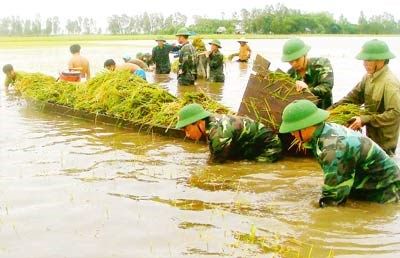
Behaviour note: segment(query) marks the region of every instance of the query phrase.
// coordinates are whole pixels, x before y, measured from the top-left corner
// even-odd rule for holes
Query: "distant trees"
[[[327,34],[400,34],[400,21],[396,20],[394,16],[388,13],[367,17],[361,11],[357,24],[350,23],[342,14],[336,21],[332,14],[327,12],[309,13],[295,9],[290,9],[281,4],[273,6],[268,4],[263,9],[255,8],[251,10],[243,9],[239,12],[234,12],[228,19],[226,13],[221,13],[221,18],[212,18],[196,15],[192,17],[194,22],[189,29],[197,33],[206,34],[217,33],[218,28],[224,27],[226,33],[244,32],[258,34],[300,34],[304,33]],[[162,13],[145,13],[132,16],[124,14],[107,17],[107,28],[99,27],[94,19],[89,17],[79,17],[62,21],[56,16],[42,19],[39,15],[32,19],[24,19],[17,16],[5,17],[0,19],[0,35],[4,36],[39,35],[55,35],[64,34],[68,35],[87,34],[101,34],[104,28],[107,33],[119,35],[148,34],[174,34],[178,28],[185,26],[188,20],[187,16],[179,12],[164,17]]]

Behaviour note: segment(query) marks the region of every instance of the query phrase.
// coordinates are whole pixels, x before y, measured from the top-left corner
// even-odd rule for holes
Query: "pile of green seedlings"
[[[97,75],[85,83],[58,81],[53,77],[38,73],[26,74],[22,79],[17,82],[15,86],[23,95],[32,99],[64,105],[78,110],[82,110],[94,113],[108,115],[138,123],[156,126],[173,127],[176,123],[178,119],[178,110],[188,103],[197,103],[201,105],[210,112],[223,114],[232,113],[229,109],[206,95],[203,91],[190,93],[186,93],[183,98],[178,98],[172,95],[167,91],[156,84],[152,84],[135,75],[133,75],[128,71],[114,71],[112,72],[105,72]]]

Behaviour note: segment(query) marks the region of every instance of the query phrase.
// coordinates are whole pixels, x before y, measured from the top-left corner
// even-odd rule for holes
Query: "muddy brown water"
[[[287,157],[277,163],[269,164],[243,161],[212,165],[207,163],[208,150],[206,145],[185,140],[146,134],[46,112],[1,89],[0,94],[0,257],[381,257],[398,257],[400,253],[400,217],[399,206],[350,201],[344,207],[316,208],[322,184],[322,171],[313,158]],[[307,42],[312,45],[311,56],[327,56],[332,61],[335,72],[334,100],[344,95],[363,75],[362,63],[352,58],[367,38],[336,38],[307,38]],[[225,84],[212,84],[200,79],[195,87],[176,87],[175,75],[155,77],[149,72],[149,81],[156,81],[177,96],[187,91],[202,89],[221,102],[237,110],[251,70],[251,64],[228,62],[225,67],[226,79]],[[65,68],[69,56],[68,45],[53,47],[29,47],[0,49],[2,63],[13,63],[17,70],[38,71],[54,75]],[[123,54],[143,52],[155,44],[151,41],[118,41],[83,44],[82,54],[90,58],[93,73],[100,72],[103,60],[114,57],[119,63]],[[254,53],[260,53],[272,62],[272,68],[289,68],[279,61],[283,39],[249,41]],[[227,55],[235,51],[238,46],[237,42],[224,40],[222,52]],[[385,38],[395,54],[400,55],[398,38]],[[393,71],[399,76],[400,64],[395,58],[390,64]]]

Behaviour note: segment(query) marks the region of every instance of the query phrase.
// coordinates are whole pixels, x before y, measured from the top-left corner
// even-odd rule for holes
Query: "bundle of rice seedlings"
[[[38,100],[61,104],[76,109],[96,113],[104,114],[146,125],[170,127],[175,126],[178,119],[178,111],[185,105],[189,103],[197,103],[203,106],[207,110],[214,113],[232,113],[229,109],[206,95],[203,91],[191,93],[186,93],[183,98],[177,98],[162,88],[155,84],[149,83],[137,76],[133,76],[129,71],[114,71],[98,74],[86,83],[77,83],[61,81],[57,82],[55,78],[41,74],[28,74],[16,84],[16,88],[25,96]]]

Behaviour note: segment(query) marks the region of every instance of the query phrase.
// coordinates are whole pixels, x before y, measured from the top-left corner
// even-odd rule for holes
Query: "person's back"
[[[400,170],[396,163],[373,141],[360,133],[340,125],[332,123],[324,123],[315,133],[311,142],[312,150],[315,156],[323,169],[325,180],[323,190],[323,197],[328,198],[333,198],[335,202],[343,202],[348,197],[382,203],[392,202],[399,200],[400,178]]]
[[[116,69],[121,70],[128,70],[132,73],[134,73],[138,70],[142,68],[137,65],[132,63],[127,63],[129,62],[125,63],[124,63],[116,66]]]
[[[212,160],[222,162],[228,159],[232,160],[239,159],[247,159],[251,160],[255,159],[261,161],[273,161],[277,160],[281,152],[281,146],[280,141],[275,132],[260,123],[248,118],[230,115],[218,115],[214,114],[206,120],[206,128],[209,142],[209,146]]]
[[[141,60],[140,60],[136,58],[131,58],[131,56],[129,55],[124,55],[122,59],[123,59],[125,63],[131,63],[137,65],[142,69],[146,71],[149,71],[149,68],[147,64]]]
[[[281,150],[281,144],[279,138],[275,132],[262,124],[249,118],[230,115],[225,115],[213,114],[205,110],[200,104],[193,103],[184,106],[178,113],[178,121],[176,125],[176,129],[183,129],[187,138],[194,140],[199,140],[203,139],[208,141],[210,153],[210,161],[223,162],[227,160],[233,160],[246,159],[255,160],[263,162],[275,162],[280,156]]]
[[[196,50],[193,45],[189,43],[188,38],[190,34],[186,28],[180,28],[176,34],[179,44],[183,44],[179,52],[179,62],[178,81],[178,85],[194,85],[197,78],[197,57]]]
[[[81,78],[91,79],[90,78],[90,65],[88,59],[80,55],[80,51],[81,47],[79,45],[75,44],[70,46],[70,51],[72,55],[68,63],[68,69],[71,71],[79,71],[81,74]]]
[[[318,107],[310,100],[303,99],[301,100],[296,100],[286,106],[282,114],[282,122],[279,129],[279,133],[290,133],[301,143],[307,148],[312,150],[324,173],[324,184],[322,188],[322,195],[319,201],[319,207],[344,204],[348,198],[352,198],[381,203],[388,203],[400,201],[400,168],[376,143],[366,136],[358,132],[344,126],[332,123],[326,123],[325,121],[329,116],[329,112]]]
[[[179,59],[179,63],[180,69],[183,73],[184,74],[188,76],[188,81],[191,81],[187,84],[184,81],[181,85],[188,85],[193,84],[194,84],[194,82],[197,78],[197,63],[196,50],[188,41],[180,50]]]
[[[146,74],[144,70],[139,66],[135,64],[126,62],[120,65],[116,66],[116,69],[121,70],[128,70],[133,74],[140,76],[142,79],[146,80]]]

